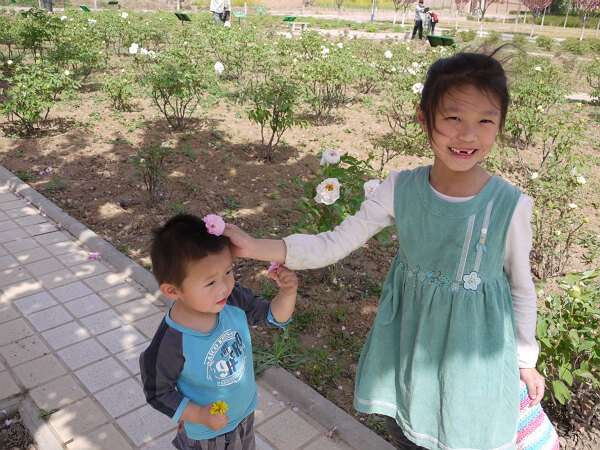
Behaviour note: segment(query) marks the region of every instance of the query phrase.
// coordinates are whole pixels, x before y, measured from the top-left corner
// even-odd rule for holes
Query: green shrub
[[[550,51],[554,45],[555,40],[546,36],[538,36],[536,40],[536,44],[541,48],[545,50]]]
[[[477,30],[467,30],[465,31],[460,31],[458,32],[458,36],[462,42],[470,42],[474,40],[477,34]]]
[[[589,47],[587,41],[581,41],[575,38],[567,38],[561,44],[563,48],[572,53],[579,55],[585,54]]]
[[[494,44],[498,43],[501,39],[501,33],[497,31],[493,30],[489,32],[489,34],[484,41],[487,44]]]
[[[518,47],[522,49],[526,46],[527,46],[528,42],[525,36],[523,35],[518,34],[514,34],[513,36],[512,43]]]
[[[590,95],[600,100],[600,57],[595,57],[592,61],[584,65],[583,70],[586,75],[586,79],[593,90]]]

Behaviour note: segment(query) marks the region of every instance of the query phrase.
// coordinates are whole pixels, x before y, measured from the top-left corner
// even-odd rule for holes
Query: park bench
[[[453,37],[443,36],[431,35],[427,35],[427,38],[429,42],[432,47],[441,46],[454,46],[455,44]]]
[[[115,7],[119,9],[121,8],[118,1],[116,0],[111,0],[107,3],[109,7]]]
[[[306,30],[308,27],[308,22],[297,22],[293,21],[295,22],[291,22],[291,28],[292,32],[296,28],[294,27],[299,26],[301,30]]]

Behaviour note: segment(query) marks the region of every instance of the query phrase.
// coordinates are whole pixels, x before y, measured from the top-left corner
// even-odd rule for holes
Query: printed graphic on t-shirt
[[[240,381],[247,367],[247,356],[245,351],[245,345],[239,333],[234,330],[228,329],[218,337],[210,348],[205,359],[205,364],[207,368],[207,376],[208,380],[216,382],[217,386],[226,386]]]

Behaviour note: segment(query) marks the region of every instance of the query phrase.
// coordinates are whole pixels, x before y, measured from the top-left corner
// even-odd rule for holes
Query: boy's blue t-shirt
[[[239,423],[257,407],[257,388],[254,376],[251,340],[248,325],[282,326],[274,320],[270,310],[270,303],[246,288],[236,285],[227,300],[226,306],[219,314],[216,326],[208,333],[202,333],[179,325],[172,321],[168,312],[158,328],[150,345],[140,356],[140,364],[144,393],[149,404],[175,421],[179,421],[181,414],[189,401],[205,406],[219,400],[227,402],[229,422],[222,430],[214,431],[201,424],[184,422],[186,432],[191,439],[198,440],[210,439],[235,429]]]

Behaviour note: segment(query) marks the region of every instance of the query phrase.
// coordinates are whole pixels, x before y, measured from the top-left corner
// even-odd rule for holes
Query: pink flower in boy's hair
[[[225,229],[225,223],[220,215],[210,214],[204,217],[203,220],[205,223],[208,233],[218,236],[222,234]]]
[[[276,272],[279,267],[283,266],[283,264],[278,262],[271,262],[271,264],[268,269],[268,273]]]

